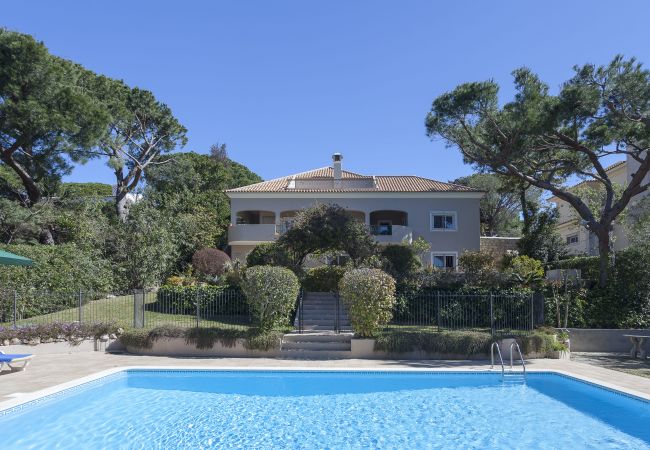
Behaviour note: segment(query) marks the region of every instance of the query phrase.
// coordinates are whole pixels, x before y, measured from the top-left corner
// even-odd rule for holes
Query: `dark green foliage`
[[[598,280],[599,258],[595,256],[591,256],[587,257],[574,257],[567,259],[560,260],[553,264],[553,268],[558,269],[577,269],[581,271],[581,279],[584,280],[587,286],[591,286]]]
[[[292,271],[286,268],[270,266],[255,266],[247,269],[241,286],[251,310],[252,315],[260,329],[269,330],[275,327],[287,325],[295,306],[300,287],[298,279]]]
[[[576,66],[574,76],[562,84],[557,95],[550,94],[548,85],[526,67],[513,71],[515,97],[507,103],[498,98],[499,86],[492,81],[465,83],[438,97],[434,102],[426,120],[427,133],[432,137],[441,136],[451,146],[459,148],[466,162],[473,164],[480,170],[503,175],[524,185],[530,185],[549,191],[572,206],[587,228],[598,237],[600,258],[599,286],[603,288],[607,285],[612,224],[623,214],[633,196],[645,191],[650,187],[644,180],[650,169],[650,128],[646,125],[650,119],[650,72],[633,58],[626,59],[618,54],[609,64]],[[634,159],[640,163],[623,191],[619,193],[603,165],[605,158],[612,155]],[[592,206],[568,187],[566,181],[576,175],[595,183],[608,200]],[[527,251],[526,255],[545,261],[553,260]]]
[[[376,249],[376,242],[365,225],[356,220],[349,212],[340,206],[333,204],[319,204],[298,212],[292,227],[279,238],[277,242],[291,254],[297,268],[301,267],[306,257],[310,254],[330,251],[347,253],[355,265],[374,254]]]
[[[275,242],[260,243],[247,255],[246,262],[248,267],[267,265],[287,267],[293,267],[292,261],[291,257],[286,249]]]
[[[184,338],[188,345],[193,345],[198,349],[207,350],[213,348],[216,343],[228,348],[234,347],[237,339],[243,339],[245,348],[252,350],[261,350],[266,351],[276,349],[280,347],[283,334],[287,330],[271,330],[251,329],[247,331],[241,330],[212,327],[206,328],[185,328],[173,326],[161,326],[151,330],[135,329],[128,330],[120,336],[120,342],[127,347],[146,349],[152,348],[154,342],[163,338]]]
[[[420,351],[427,353],[470,356],[477,355],[487,355],[494,338],[488,333],[469,331],[448,331],[440,332],[430,329],[402,330],[391,329],[380,332],[376,339],[375,349],[392,353],[402,353]]]
[[[346,271],[345,267],[339,266],[322,266],[307,270],[307,272],[302,282],[303,290],[310,292],[338,292],[340,281]]]
[[[566,254],[566,247],[556,229],[558,217],[558,212],[554,209],[540,209],[533,201],[526,205],[527,210],[523,226],[521,238],[517,243],[520,254],[540,261],[546,266],[557,261]]]
[[[82,249],[73,243],[54,246],[28,245],[0,245],[0,249],[4,250],[30,258],[36,263],[31,267],[0,266],[0,289],[14,290],[26,294],[29,290],[48,291],[68,291],[76,289],[81,289],[85,291],[107,292],[113,289],[111,268],[109,262],[103,259],[95,253]]]
[[[510,187],[507,179],[501,176],[489,173],[479,173],[454,180],[454,183],[485,191],[485,195],[480,201],[481,236],[519,236],[521,225],[519,216],[521,209],[518,192]]]
[[[410,246],[402,245],[395,245],[391,244],[382,248],[380,254],[385,260],[384,270],[397,280],[407,279],[413,277],[421,267],[422,265],[418,257]]]
[[[241,290],[220,286],[203,285],[199,286],[174,286],[166,285],[157,290],[155,303],[147,306],[152,310],[158,310],[173,314],[196,314],[196,302],[199,301],[204,314],[236,316],[248,316],[249,312],[248,304]]]
[[[112,196],[112,189],[111,185],[102,183],[95,183],[91,182],[85,183],[66,182],[61,184],[61,195],[65,197],[78,199],[79,198],[96,197],[103,198]]]

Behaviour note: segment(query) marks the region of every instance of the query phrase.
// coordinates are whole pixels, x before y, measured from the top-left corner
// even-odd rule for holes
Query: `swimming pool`
[[[650,449],[650,402],[553,373],[528,373],[526,384],[501,383],[500,374],[476,372],[271,371],[159,370],[125,370],[51,396],[0,412],[0,447],[13,449],[32,448],[232,448],[573,448],[621,448]]]

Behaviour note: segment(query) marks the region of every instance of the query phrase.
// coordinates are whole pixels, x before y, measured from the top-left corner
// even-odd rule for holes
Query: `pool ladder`
[[[502,382],[517,383],[525,383],[526,379],[526,368],[522,353],[517,342],[513,341],[510,346],[510,370],[506,373],[499,344],[495,341],[491,346],[491,369],[494,369],[494,349],[496,348],[502,372]],[[516,347],[522,366],[522,372],[514,372],[514,351]]]

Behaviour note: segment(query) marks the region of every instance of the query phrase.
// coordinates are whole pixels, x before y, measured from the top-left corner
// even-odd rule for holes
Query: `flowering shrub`
[[[60,341],[67,341],[73,343],[77,343],[85,339],[97,339],[103,335],[118,334],[119,328],[115,323],[111,322],[85,323],[71,322],[73,323],[56,323],[20,326],[16,328],[10,327],[0,327],[0,343],[6,344],[14,339],[18,339],[22,344],[35,344],[43,342]]]
[[[279,325],[287,324],[296,301],[300,286],[298,279],[292,271],[286,268],[269,266],[255,266],[246,270],[244,279],[242,283],[242,288],[250,306],[252,314],[261,329],[267,330]]]
[[[356,335],[363,337],[373,337],[381,327],[385,325],[391,320],[395,303],[395,281],[391,276],[378,269],[361,268],[348,271],[343,277],[340,284],[340,293],[344,303],[347,307],[350,320]]]

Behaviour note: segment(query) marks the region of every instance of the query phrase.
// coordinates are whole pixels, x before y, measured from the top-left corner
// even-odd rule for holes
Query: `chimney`
[[[333,169],[334,187],[340,187],[341,183],[342,173],[342,164],[341,162],[343,157],[341,153],[335,153],[332,155],[333,163]]]

